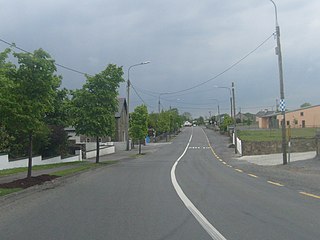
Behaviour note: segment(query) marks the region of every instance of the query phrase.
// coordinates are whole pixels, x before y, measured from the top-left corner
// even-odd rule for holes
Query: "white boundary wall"
[[[115,153],[115,146],[108,146],[110,147],[106,147],[100,148],[99,155],[101,156],[109,154]],[[90,151],[86,152],[86,159],[92,158],[96,157],[96,150],[92,150],[94,151]]]
[[[33,166],[38,165],[42,165],[60,163],[74,162],[78,161],[82,161],[82,154],[80,149],[79,155],[74,156],[67,158],[62,159],[61,156],[59,156],[43,160],[41,156],[37,156],[32,158],[32,164]],[[0,170],[7,169],[17,168],[22,167],[27,167],[28,165],[28,158],[18,160],[10,161],[9,160],[8,155],[0,155]]]
[[[237,139],[237,151],[241,156],[242,154],[242,142],[238,137]]]

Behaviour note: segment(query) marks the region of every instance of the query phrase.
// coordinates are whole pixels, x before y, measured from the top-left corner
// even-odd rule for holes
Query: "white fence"
[[[42,165],[60,163],[74,162],[78,161],[82,161],[82,154],[80,149],[79,154],[80,155],[78,155],[67,158],[61,158],[61,156],[53,157],[55,158],[44,159],[40,156],[33,157],[32,161],[32,165]],[[28,158],[10,161],[9,160],[8,155],[0,155],[0,170],[7,169],[22,167],[27,167],[28,165]]]

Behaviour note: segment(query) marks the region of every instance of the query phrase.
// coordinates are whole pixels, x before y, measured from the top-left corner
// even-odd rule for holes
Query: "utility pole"
[[[235,97],[235,91],[234,82],[232,82],[232,92],[233,106],[234,122],[234,139],[235,149],[235,153],[237,153],[237,142],[236,127],[236,112]]]
[[[282,116],[282,121],[281,125],[282,129],[282,143],[283,161],[283,165],[287,165],[287,149],[286,144],[287,146],[286,139],[286,126],[285,111],[286,111],[285,107],[284,86],[283,76],[282,57],[280,39],[280,28],[278,22],[277,11],[277,7],[273,0],[269,0],[273,3],[275,9],[275,13],[276,31],[277,45],[276,50],[276,54],[278,57],[279,78],[280,82],[280,103],[279,105]]]

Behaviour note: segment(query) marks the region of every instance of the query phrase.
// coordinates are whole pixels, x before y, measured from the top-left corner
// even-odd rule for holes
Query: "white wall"
[[[237,139],[237,151],[241,156],[242,154],[242,142],[238,137]]]
[[[100,150],[99,155],[101,156],[109,154],[115,153],[115,146],[108,146],[110,147],[106,147],[100,148]],[[87,151],[86,154],[86,159],[92,158],[96,157],[96,150],[92,150],[94,151]]]
[[[118,151],[122,151],[126,150],[127,145],[126,141],[122,142],[114,142],[115,149],[116,153]],[[131,150],[131,140],[129,140],[129,147]]]
[[[61,155],[56,157],[43,160],[41,156],[39,156],[33,157],[32,164],[33,166],[38,165],[42,165],[60,163],[82,161],[81,153],[81,149],[80,151],[80,155],[73,156],[68,158],[61,159]],[[0,155],[0,170],[7,169],[22,167],[27,167],[28,165],[28,158],[13,161],[9,161],[8,156],[9,155]]]

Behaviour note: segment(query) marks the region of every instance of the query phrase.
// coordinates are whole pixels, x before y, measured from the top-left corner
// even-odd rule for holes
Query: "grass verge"
[[[71,162],[69,163],[60,163],[54,164],[40,165],[34,166],[33,165],[32,170],[38,171],[36,170],[43,170],[55,168],[63,166],[66,166],[78,164],[81,162]],[[0,170],[0,176],[5,176],[14,174],[22,172],[27,172],[27,167],[20,167],[22,168],[18,168],[10,169]]]
[[[2,196],[15,192],[22,190],[22,188],[14,188],[8,189],[4,188],[0,188],[0,196]]]
[[[61,176],[59,177],[64,176],[72,174],[83,171],[93,168],[96,168],[100,166],[109,165],[116,163],[118,161],[105,161],[107,162],[102,162],[97,164],[95,163],[87,163],[83,165],[73,168],[71,168],[59,171],[54,172],[49,175]]]

